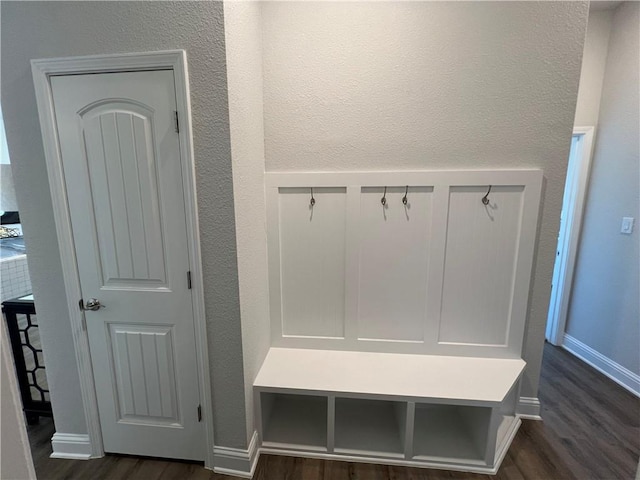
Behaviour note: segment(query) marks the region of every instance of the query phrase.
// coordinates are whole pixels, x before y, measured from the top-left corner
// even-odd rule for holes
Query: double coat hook
[[[405,192],[403,197],[402,198],[402,202],[405,207],[408,203],[408,199],[407,197],[408,191],[408,184],[405,188]],[[383,196],[380,201],[383,206],[386,206],[387,201],[386,198],[387,188],[385,185]]]
[[[311,195],[310,202],[310,207],[314,207],[314,206],[316,202],[313,193],[313,187],[311,187],[310,190]]]

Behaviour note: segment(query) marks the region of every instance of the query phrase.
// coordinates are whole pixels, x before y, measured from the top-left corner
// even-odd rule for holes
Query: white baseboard
[[[524,419],[533,420],[542,420],[540,413],[541,413],[541,405],[539,399],[535,397],[520,397],[516,408],[516,412],[519,417]]]
[[[620,385],[635,395],[640,397],[640,376],[631,371],[575,338],[565,333],[562,347]]]
[[[85,434],[75,434],[61,433],[55,432],[51,440],[53,453],[49,456],[52,458],[88,460],[92,455],[92,447],[89,439],[89,435]]]
[[[218,446],[214,446],[214,472],[216,473],[252,479],[259,456],[258,439],[258,434],[255,430],[247,449],[241,449]]]

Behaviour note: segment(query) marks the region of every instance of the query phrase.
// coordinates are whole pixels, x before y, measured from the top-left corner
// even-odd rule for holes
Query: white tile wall
[[[27,255],[21,255],[0,260],[0,279],[1,283],[0,298],[0,302],[13,298],[25,295],[32,292],[31,283],[27,266]]]

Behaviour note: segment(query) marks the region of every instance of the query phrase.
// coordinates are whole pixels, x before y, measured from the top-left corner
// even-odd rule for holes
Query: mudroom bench
[[[495,474],[521,422],[515,413],[518,384],[526,362],[521,359],[505,359],[278,348],[271,348],[254,384],[256,408],[263,452],[341,460],[454,469]]]

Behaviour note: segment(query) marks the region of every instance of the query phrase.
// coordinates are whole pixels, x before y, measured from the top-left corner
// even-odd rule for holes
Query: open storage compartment
[[[402,402],[348,398],[335,398],[335,452],[362,454],[378,454],[383,453],[390,457],[404,458],[404,440],[405,436],[407,407],[406,403]]]
[[[417,460],[456,461],[462,460],[468,463],[486,464],[487,443],[488,439],[492,409],[488,407],[449,405],[417,403],[415,407],[415,419],[413,453],[413,458]]]
[[[310,450],[327,451],[327,410],[328,400],[326,396],[315,396],[309,395],[272,393],[262,392],[260,397],[262,412],[262,431],[263,445],[290,448],[302,448]]]

